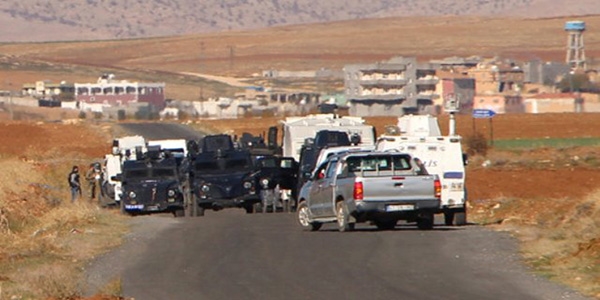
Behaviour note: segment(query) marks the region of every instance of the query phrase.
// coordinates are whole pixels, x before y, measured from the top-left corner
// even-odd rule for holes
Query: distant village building
[[[415,114],[430,113],[434,110],[433,101],[440,97],[436,89],[438,81],[435,65],[428,63],[418,63],[415,57],[395,57],[388,61],[371,64],[363,64],[345,65],[344,70],[344,82],[345,94],[350,106],[349,112],[351,116],[401,116],[405,114]]]
[[[146,103],[151,106],[156,110],[162,110],[166,105],[164,92],[165,88],[165,83],[153,83],[131,82],[124,80],[114,80],[114,76],[111,74],[109,75],[104,75],[98,79],[97,83],[75,83],[75,99],[78,103],[82,103],[90,105],[117,106],[124,106],[136,103]]]
[[[475,68],[467,70],[469,77],[473,78],[477,81],[476,92],[478,94],[495,93],[505,93],[510,92],[517,93],[522,90],[524,83],[524,72],[520,67],[513,63],[499,62],[493,61],[491,62],[481,63]]]
[[[523,102],[523,98],[519,95],[495,94],[489,94],[485,95],[476,95],[474,101],[473,105],[473,109],[482,109],[491,110],[498,114],[515,113],[521,113],[525,112],[525,108]]]
[[[525,110],[528,113],[543,113],[584,112],[584,102],[582,97],[575,93],[543,93],[529,96],[524,100]]]
[[[47,81],[38,81],[33,84],[28,83],[23,85],[22,90],[22,94],[25,96],[30,96],[35,98],[54,99],[58,100],[60,97],[62,101],[63,100],[74,100],[74,84],[70,83],[63,82],[59,83],[54,83]]]
[[[544,62],[540,60],[531,60],[523,64],[524,78],[524,83],[532,83],[548,85],[554,85],[558,79],[564,76],[570,72],[570,68],[567,64],[563,63],[553,62]]]

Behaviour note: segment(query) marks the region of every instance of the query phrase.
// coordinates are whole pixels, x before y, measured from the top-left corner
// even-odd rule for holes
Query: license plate
[[[461,183],[452,183],[451,186],[451,191],[463,191],[463,184]]]
[[[125,205],[125,209],[132,210],[134,209],[141,210],[144,208],[144,205],[140,204],[141,205]]]
[[[386,206],[386,212],[401,211],[414,210],[414,205],[390,205]]]

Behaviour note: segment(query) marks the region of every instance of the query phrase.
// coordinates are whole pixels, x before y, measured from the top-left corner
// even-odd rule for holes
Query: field
[[[249,78],[248,83],[272,86],[276,83],[259,75],[264,70],[315,70],[323,68],[340,71],[345,64],[368,63],[385,60],[395,56],[416,56],[420,61],[455,56],[480,56],[486,58],[498,57],[525,60],[535,59],[564,61],[566,34],[563,30],[564,22],[573,18],[521,19],[466,17],[442,17],[428,18],[411,17],[351,21],[320,24],[289,26],[250,31],[233,31],[198,35],[116,41],[4,44],[0,45],[0,89],[18,88],[23,84],[43,80],[75,82],[95,81],[102,73],[114,73],[117,79],[165,81],[168,99],[199,100],[201,92],[204,97],[229,96],[236,90],[226,85],[182,73],[198,73]],[[589,29],[585,34],[586,55],[593,64],[600,53],[600,32]],[[340,90],[316,79],[308,88],[331,92]],[[590,28],[600,28],[600,16],[578,17]]]

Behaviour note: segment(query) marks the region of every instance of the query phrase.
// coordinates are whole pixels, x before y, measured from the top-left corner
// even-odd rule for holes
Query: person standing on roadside
[[[73,166],[71,171],[68,176],[68,180],[71,191],[71,202],[75,202],[81,194],[81,188],[79,170],[77,166]]]
[[[89,195],[89,200],[93,200],[97,197],[97,193],[100,187],[101,173],[101,165],[98,163],[92,163],[89,168],[85,176],[86,180],[88,181]]]

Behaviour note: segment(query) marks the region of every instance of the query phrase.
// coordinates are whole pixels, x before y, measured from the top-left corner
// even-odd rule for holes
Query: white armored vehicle
[[[414,157],[420,159],[430,174],[438,175],[442,184],[441,203],[439,213],[444,213],[445,225],[466,225],[466,204],[467,196],[465,186],[465,174],[466,156],[462,150],[460,136],[454,133],[454,121],[451,117],[450,134],[446,136],[442,135],[436,117],[428,115],[409,115],[398,118],[398,126],[394,128],[396,132],[381,135],[378,139],[377,150],[386,151],[396,151],[409,154]]]
[[[108,198],[112,198],[116,203],[120,202],[121,191],[122,187],[121,182],[115,181],[112,178],[117,175],[122,173],[122,166],[124,161],[131,160],[136,160],[139,153],[143,152],[146,146],[146,140],[141,136],[137,135],[135,136],[127,136],[119,138],[113,140],[112,154],[105,155],[104,166],[104,176],[103,191]]]
[[[365,124],[365,120],[359,117],[340,117],[335,114],[315,114],[302,117],[289,117],[282,121],[283,129],[283,142],[282,149],[284,157],[293,157],[296,161],[300,161],[300,155],[301,149],[307,139],[314,138],[319,131],[327,130],[332,131],[340,131],[348,133],[349,136],[356,136],[360,137],[360,144],[365,145],[371,145],[375,144],[375,135],[373,126]]]

